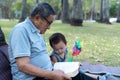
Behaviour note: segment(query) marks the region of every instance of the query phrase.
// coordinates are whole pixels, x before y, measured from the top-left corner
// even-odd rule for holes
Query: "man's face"
[[[51,15],[47,18],[41,18],[40,15],[35,24],[35,26],[40,30],[40,34],[44,34],[48,28],[49,30],[50,28],[51,23],[54,21],[54,17],[55,16]]]

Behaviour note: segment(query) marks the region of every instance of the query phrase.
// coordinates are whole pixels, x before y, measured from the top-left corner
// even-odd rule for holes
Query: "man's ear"
[[[34,18],[34,22],[33,20],[34,24],[36,24],[41,23],[42,25],[42,19],[40,15],[35,15]]]
[[[40,15],[37,14],[35,17],[36,20],[39,20],[41,18]]]

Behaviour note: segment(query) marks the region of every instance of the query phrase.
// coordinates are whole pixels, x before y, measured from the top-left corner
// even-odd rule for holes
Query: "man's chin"
[[[43,31],[41,32],[39,33],[42,34],[43,34],[47,31]]]

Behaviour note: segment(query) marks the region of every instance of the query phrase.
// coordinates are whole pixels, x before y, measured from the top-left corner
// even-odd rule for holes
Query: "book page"
[[[58,62],[54,64],[54,70],[60,70],[64,71],[64,74],[65,72],[68,76],[72,77],[76,76],[79,72],[80,63],[78,62]]]

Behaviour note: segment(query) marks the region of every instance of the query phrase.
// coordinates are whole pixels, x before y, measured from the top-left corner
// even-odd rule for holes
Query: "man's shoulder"
[[[29,24],[25,22],[21,22],[21,23],[16,24],[14,28],[19,28],[20,29],[24,28],[29,25]]]
[[[15,25],[12,31],[13,32],[19,33],[23,33],[27,31],[31,31],[29,29],[31,28],[27,28],[30,26],[26,23],[24,22],[20,23],[19,23]]]

